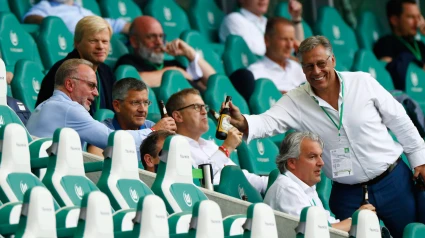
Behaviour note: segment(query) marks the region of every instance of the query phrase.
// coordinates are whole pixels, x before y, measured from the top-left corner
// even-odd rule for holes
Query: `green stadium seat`
[[[14,77],[11,83],[12,92],[15,98],[21,101],[32,111],[34,110],[41,84],[44,77],[43,70],[37,63],[27,60],[19,60],[16,64]]]
[[[108,57],[106,59],[104,63],[111,67],[112,69],[114,68],[116,63],[120,57],[126,54],[128,54],[128,50],[127,48],[122,41],[119,40],[119,35],[115,34],[113,34],[110,41],[110,45]]]
[[[7,96],[12,97],[13,97],[12,90],[11,91],[11,86],[9,85],[7,85]]]
[[[35,159],[39,159],[43,158],[47,159],[49,157],[47,153],[47,149],[52,145],[52,139],[50,138],[38,138],[33,140],[33,141],[29,143],[30,154],[31,160]],[[34,167],[34,163],[33,162],[31,166],[32,167],[32,173],[37,176],[41,181],[44,176],[46,171],[46,168],[38,169],[33,168]],[[43,164],[45,164],[44,161]]]
[[[275,9],[274,15],[276,16],[285,18],[291,20],[291,15],[289,14],[288,7],[288,3],[286,2],[280,2]],[[304,38],[307,38],[313,35],[312,29],[311,28],[306,21],[302,20],[301,25],[302,23],[304,34]]]
[[[414,100],[419,104],[423,112],[424,110],[425,112],[425,99],[424,95],[425,85],[425,73],[422,68],[418,67],[415,63],[411,63],[410,64],[407,71],[406,80],[405,92]]]
[[[183,74],[178,71],[174,70],[167,70],[167,71],[163,73],[162,80],[160,88],[159,86],[158,94],[156,94],[157,98],[158,101],[163,100],[164,104],[165,103],[167,102],[169,97],[175,93],[180,91],[183,89],[188,88],[192,88],[192,87],[185,77],[184,78]]]
[[[218,32],[219,28],[223,19],[225,15],[223,11],[217,6],[215,0],[191,0],[189,9],[188,10],[188,14],[189,20],[193,29],[199,32],[210,42],[214,42],[219,43]]]
[[[296,229],[296,238],[303,238],[326,237],[330,237],[328,224],[327,215],[324,209],[316,206],[309,206],[311,207],[306,207],[301,211],[300,220],[298,225]]]
[[[98,109],[93,116],[94,119],[100,122],[101,122],[107,119],[112,118],[113,118],[115,114],[112,110],[106,109]]]
[[[322,171],[321,176],[321,180],[320,182],[316,184],[316,190],[320,199],[322,202],[323,206],[326,210],[331,211],[329,204],[331,191],[332,189],[332,181],[328,178],[326,176]]]
[[[380,25],[377,18],[376,17],[373,12],[367,11],[363,11],[365,12],[361,12],[356,30],[356,33],[359,45],[362,49],[372,50],[375,43],[380,37],[384,35],[383,29]]]
[[[135,67],[131,65],[122,65],[118,66],[114,73],[118,81],[119,80],[129,77],[135,78],[141,80],[142,80],[139,73]]]
[[[112,206],[115,210],[128,209],[132,208],[136,209],[139,201],[145,196],[153,193],[147,185],[140,180],[138,170],[138,162],[134,140],[128,132],[122,130],[111,133],[108,138],[108,146],[105,150],[104,154],[105,158],[102,173],[97,184],[98,188],[108,196]]]
[[[139,17],[137,16],[142,16],[142,13],[140,9],[133,0],[101,0],[103,1],[99,1],[99,6],[103,17],[112,18],[114,19],[121,18],[128,22],[132,22],[134,18]]]
[[[91,11],[92,11],[95,15],[102,16],[101,13],[98,3],[97,4],[96,0],[75,0],[74,2]]]
[[[225,237],[231,236],[231,237],[243,235],[244,230],[243,227],[244,224],[246,220],[246,215],[238,214],[236,215],[230,215],[224,218],[223,219],[224,233]]]
[[[244,114],[251,114],[247,103],[243,97],[239,94],[230,81],[225,75],[215,74],[210,77],[207,84],[207,89],[204,94],[205,103],[209,105],[211,109],[216,111],[220,111],[221,105],[224,101],[227,96],[231,96],[233,104],[239,107],[240,111]]]
[[[10,8],[8,2],[8,0],[0,0],[0,12],[10,12]]]
[[[231,75],[235,71],[241,68],[244,68],[257,61],[257,57],[252,53],[245,42],[242,37],[235,35],[229,35],[226,39],[225,45],[225,49],[222,57],[225,70],[227,75]]]
[[[192,220],[191,218],[189,233],[187,237],[190,238],[204,237],[208,237],[212,234],[214,234],[214,237],[224,237],[224,230],[222,220],[222,216],[221,211],[219,206],[216,202],[208,200],[203,200],[205,201],[200,201],[196,202],[192,212]]]
[[[183,234],[188,233],[189,229],[189,225],[192,217],[192,211],[183,211],[185,212],[174,213],[168,216],[168,221],[169,233],[170,235],[179,234]]]
[[[394,90],[394,85],[391,76],[382,64],[376,57],[372,51],[365,49],[359,49],[356,53],[353,64],[352,71],[361,71],[370,73],[383,87],[389,91]]]
[[[409,223],[404,229],[403,234],[403,238],[420,238],[425,237],[425,225],[421,223]]]
[[[210,44],[206,42],[205,38],[199,33],[196,31],[191,31],[193,30],[189,31],[184,31],[180,36],[180,38],[194,48],[210,65],[214,68],[217,73],[225,73],[224,68],[221,59],[217,53],[212,49]]]
[[[249,206],[247,212],[246,221],[244,225],[244,232],[243,237],[246,238],[266,237],[269,238],[278,238],[278,234],[276,226],[276,222],[274,212],[271,207],[264,203],[254,203]]]
[[[349,232],[349,237],[352,238],[376,237],[381,237],[381,229],[378,217],[377,217],[376,213],[373,212],[365,209],[365,210],[356,210],[352,216],[352,221],[351,228]]]
[[[245,169],[252,173],[260,175],[267,175],[276,168],[275,159],[279,152],[278,147],[268,138],[264,138],[260,139],[256,139],[251,141],[248,145],[244,142],[238,147],[238,155],[240,159],[241,168]]]
[[[236,198],[244,200],[246,195],[247,201],[253,203],[262,202],[263,200],[261,195],[249,182],[242,171],[238,166],[234,166],[228,165],[221,170],[220,181],[218,188],[214,191]]]
[[[18,0],[20,1],[14,0],[8,0],[9,5],[10,9],[18,19],[19,22],[22,22],[23,18],[23,17],[30,9],[36,2],[35,0]]]
[[[349,71],[352,67],[354,56],[359,47],[356,38],[354,31],[346,24],[338,12],[335,8],[326,6],[319,9],[318,15],[318,19],[315,25],[316,29],[315,30],[316,34],[323,35],[327,37],[331,43],[333,48],[333,51],[336,57],[336,69],[340,71]]]
[[[275,181],[281,173],[280,173],[279,169],[275,169],[270,172],[268,180],[267,189],[265,193],[266,194],[267,194],[267,190],[272,186]]]
[[[167,212],[170,214],[177,212],[188,211],[192,211],[192,209],[198,201],[202,201],[208,199],[204,193],[199,188],[193,184],[192,169],[192,162],[190,148],[188,141],[183,136],[171,136],[166,139],[164,143],[156,177],[151,188],[154,193],[162,198],[166,204]]]
[[[38,64],[43,68],[40,56],[36,46],[36,44],[32,37],[23,29],[18,21],[15,16],[11,13],[2,12],[0,15],[0,51],[3,59],[5,63],[7,71],[13,72],[16,62],[21,59],[25,59],[33,61]]]
[[[178,38],[182,32],[186,30],[190,30],[190,26],[188,18],[184,10],[173,0],[150,0],[147,4],[144,9],[144,13],[157,19],[161,24],[166,35],[166,40],[169,42],[173,40]]]
[[[57,17],[51,16],[43,19],[40,29],[39,34],[36,39],[41,58],[45,69],[49,69],[58,61],[64,58],[74,49],[73,43],[73,35],[68,29],[62,20]]]
[[[25,126],[20,119],[16,114],[9,106],[5,105],[0,105],[0,129],[4,127],[9,124],[13,124],[11,123],[17,124],[23,127],[26,132],[28,142],[32,142],[32,138],[28,131],[26,130]],[[0,201],[2,201],[1,198]]]

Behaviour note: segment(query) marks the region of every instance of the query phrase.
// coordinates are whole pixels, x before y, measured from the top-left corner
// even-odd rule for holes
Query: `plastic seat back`
[[[173,0],[150,0],[147,4],[144,9],[144,13],[157,19],[161,24],[166,35],[166,40],[169,42],[179,37],[182,32],[186,30],[190,30],[189,20],[184,10]]]
[[[394,90],[394,85],[391,77],[389,73],[382,64],[370,50],[360,49],[356,54],[354,60],[352,69],[355,71],[361,71],[370,73],[372,77],[374,77],[383,87],[389,91]]]
[[[275,181],[281,173],[280,173],[279,169],[275,169],[270,172],[268,180],[267,189],[265,193],[266,195],[268,190],[271,186],[272,186]]]
[[[216,202],[209,200],[203,201],[198,201],[195,205],[192,212],[192,218],[190,223],[190,227],[188,237],[194,238],[207,237],[213,237],[220,238],[220,237],[224,238],[224,232],[222,220],[222,216],[221,211],[219,206]]]
[[[369,210],[358,210],[353,214],[352,219],[352,223],[351,228],[349,232],[350,237],[355,238],[381,238],[381,230],[379,220],[376,214],[373,212]]]
[[[19,238],[24,237],[37,237],[56,238],[56,220],[55,213],[54,204],[52,196],[49,191],[45,187],[38,186],[27,190],[24,196],[23,204],[23,208],[21,212],[21,216],[19,222],[18,228],[16,232],[15,237]]]
[[[119,40],[119,36],[117,34],[113,34],[110,41],[110,46],[108,56],[104,62],[106,64],[112,68],[113,69],[114,68],[116,63],[120,57],[128,53],[128,50],[126,46]]]
[[[217,6],[215,0],[191,0],[190,8],[188,10],[188,15],[190,23],[191,23],[192,29],[196,30],[201,33],[204,37],[206,39],[210,42],[219,42],[218,33],[219,28],[223,19],[225,15],[223,11]]]
[[[70,128],[57,128],[54,133],[52,146],[50,150],[50,155],[46,174],[42,181],[51,192],[56,201],[58,202],[61,207],[68,206],[80,206],[84,195],[98,189],[92,181],[86,177],[84,169],[84,163],[80,139],[78,133],[74,130]]]
[[[351,69],[355,53],[359,49],[358,45],[354,31],[346,24],[336,9],[332,7],[323,7],[319,9],[318,20],[315,25],[316,27],[316,33],[322,35],[326,36],[332,44],[333,51],[337,60],[336,65],[337,69],[341,71]]]
[[[7,71],[13,72],[15,67],[16,62],[21,59],[25,59],[33,61],[38,64],[43,68],[38,50],[35,42],[31,36],[22,28],[20,24],[16,18],[12,13],[4,12],[0,12],[0,50],[1,54],[6,66]]]
[[[18,0],[20,1],[12,0],[8,0],[10,9],[18,19],[21,23],[23,17],[30,9],[36,2],[36,0]]]
[[[243,235],[244,231],[243,226],[246,220],[246,215],[239,214],[237,215],[230,215],[224,218],[223,219],[224,233],[225,237],[230,236],[232,236]]]
[[[30,143],[32,141],[32,137],[31,136],[20,119],[16,114],[9,106],[5,105],[0,105],[0,128],[1,128],[9,124],[14,123],[21,125],[24,129],[27,135],[27,139]]]
[[[75,0],[74,2],[87,9],[91,11],[96,15],[101,16],[101,12],[98,3],[97,4],[96,0]]]
[[[326,176],[322,171],[321,176],[321,180],[320,182],[316,184],[316,190],[320,199],[322,202],[323,206],[326,210],[331,211],[329,204],[331,191],[332,189],[332,181],[328,178]]]
[[[54,16],[50,16],[43,19],[40,29],[40,32],[36,39],[41,58],[45,68],[49,69],[58,61],[66,57],[73,49],[73,34],[69,31],[64,22],[59,18]]]
[[[425,225],[421,223],[409,223],[404,229],[403,234],[403,238],[420,238],[425,237]]]
[[[172,213],[184,211],[191,211],[196,202],[204,200],[207,200],[207,198],[198,187],[193,184],[192,169],[192,161],[189,143],[183,136],[173,136],[167,138],[164,143],[156,178],[151,188],[153,192],[164,200],[168,213]]]
[[[311,207],[306,207],[302,210],[299,223],[296,229],[297,238],[329,238],[330,236],[327,217],[326,213],[323,208],[315,206],[309,206]]]
[[[186,88],[192,88],[192,87],[189,83],[186,78],[184,78],[183,74],[178,71],[174,70],[169,70],[163,73],[161,85],[159,89],[159,94],[158,92],[157,97],[158,101],[163,100],[165,104],[167,102],[169,97],[175,93],[176,93]]]
[[[287,19],[291,19],[291,16],[288,10],[288,3],[286,2],[280,2],[275,9],[274,14],[275,16],[282,17]],[[306,21],[302,20],[301,23],[303,27],[304,35],[305,38],[307,38],[313,35],[312,29],[311,28]]]
[[[32,111],[34,110],[41,84],[44,77],[43,70],[40,65],[34,62],[27,60],[20,60],[16,63],[15,70],[15,74],[11,83],[11,87],[14,97],[22,102]]]
[[[46,158],[50,156],[47,154],[47,150],[52,144],[52,139],[50,138],[39,138],[34,140],[29,144],[29,146],[31,159],[32,159]],[[32,169],[32,173],[42,180],[45,174],[46,170],[45,168],[41,169]]]
[[[100,122],[101,122],[107,119],[112,118],[113,118],[115,113],[111,110],[107,109],[98,109],[93,116],[94,119]]]
[[[132,0],[104,0],[99,2],[99,6],[103,17],[111,18],[118,19],[116,18],[121,18],[128,22],[132,22],[134,18],[135,18],[142,15],[142,12],[135,2]]]
[[[425,73],[422,68],[418,67],[416,64],[412,63],[409,64],[406,77],[406,82],[405,91],[409,96],[419,104],[423,112],[424,110],[425,112],[425,99],[424,95],[425,83]]]
[[[98,188],[108,196],[112,206],[116,210],[133,208],[137,208],[138,201],[145,196],[153,193],[147,185],[140,180],[138,170],[138,162],[135,144],[133,137],[126,131],[121,130],[110,133],[108,140],[108,146],[104,152],[105,159],[101,176],[97,184]]]
[[[74,237],[107,237],[114,238],[114,231],[112,213],[111,207],[107,196],[99,191],[94,191],[84,195],[81,204],[81,208],[80,215],[75,235]]]
[[[136,217],[134,218],[134,222],[133,237],[153,237],[158,238],[165,237],[169,237],[169,230],[167,217],[167,213],[164,202],[156,195],[151,194],[142,198],[139,202],[137,208]]]
[[[270,238],[277,238],[278,236],[275,217],[273,210],[271,207],[264,203],[256,203],[249,206],[247,212],[247,218],[245,223],[243,227],[245,229],[244,233],[244,237],[255,238],[267,237]]]
[[[216,191],[220,193],[225,194],[229,196],[248,201],[252,203],[262,202],[263,200],[261,195],[249,182],[242,171],[238,166],[226,166],[221,170],[220,183]]]
[[[252,53],[246,43],[241,36],[235,35],[229,35],[226,39],[225,45],[225,49],[222,57],[225,70],[227,75],[231,75],[235,71],[241,68],[245,68],[256,61],[257,61],[257,57]]]
[[[241,168],[245,169],[252,173],[260,175],[267,175],[273,170],[277,168],[276,166],[275,159],[279,152],[278,147],[268,138],[263,138],[261,139],[256,139],[251,141],[248,145],[244,142],[238,147],[238,154],[239,158],[245,158],[242,160],[240,160]]]
[[[359,45],[362,49],[372,50],[375,43],[380,37],[384,35],[384,33],[376,17],[373,12],[367,11],[363,11],[365,12],[361,12],[356,30],[356,33]]]
[[[169,216],[168,219],[169,233],[172,234],[177,234],[188,233],[189,229],[190,222],[192,217],[192,212],[190,211],[183,211],[185,212],[174,213]]]
[[[0,12],[10,12],[10,8],[8,2],[8,0],[0,0]]]

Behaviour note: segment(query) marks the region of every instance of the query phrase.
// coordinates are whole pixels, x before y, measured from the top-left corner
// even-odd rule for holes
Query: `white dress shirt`
[[[232,34],[241,36],[244,40],[252,52],[257,55],[261,56],[265,54],[266,50],[264,39],[264,35],[267,22],[267,18],[263,16],[259,17],[245,9],[241,8],[239,12],[233,12],[226,16],[221,24],[219,31],[219,37],[222,42],[225,42],[228,35]]]
[[[343,99],[344,107],[340,139],[337,129],[333,123],[319,106],[323,107],[337,124],[339,122],[340,112],[336,110],[325,101],[314,94],[309,83],[303,85],[287,93],[267,111],[260,115],[245,115],[249,126],[248,142],[253,139],[271,136],[278,133],[283,133],[290,129],[294,129],[298,131],[311,131],[319,135],[325,142],[323,151],[324,171],[327,176],[335,181],[345,184],[355,184],[369,181],[386,171],[390,165],[394,163],[404,150],[412,168],[425,164],[425,145],[416,128],[406,113],[402,105],[395,100],[390,93],[381,86],[370,74],[361,72],[340,72],[344,84],[344,99],[340,92],[339,101],[339,110]],[[350,176],[333,178],[330,150],[345,148],[350,149],[353,172]],[[394,133],[400,143],[394,141],[388,132],[387,127]]]
[[[287,63],[284,69],[278,64],[266,56],[260,60],[250,65],[247,69],[253,73],[256,80],[260,78],[266,78],[272,80],[278,89],[278,90],[287,92],[297,87],[306,81],[305,75],[299,63],[293,60],[289,59],[286,60]]]
[[[190,145],[191,154],[192,158],[192,166],[197,169],[199,165],[207,163],[211,164],[212,166],[214,178],[213,184],[217,186],[220,182],[221,171],[225,165],[236,165],[233,161],[226,156],[218,147],[215,142],[201,138],[197,141],[185,136],[188,141]],[[247,179],[254,188],[261,193],[265,193],[267,186],[268,180],[268,176],[259,176],[255,174],[250,173],[246,170],[242,170],[245,175]]]
[[[264,203],[268,204],[273,209],[299,217],[303,208],[313,206],[321,207],[326,211],[329,223],[336,223],[340,221],[331,216],[329,211],[324,208],[322,203],[316,191],[316,185],[310,187],[288,170],[284,175],[280,174],[276,180],[267,192],[266,197],[265,195]]]

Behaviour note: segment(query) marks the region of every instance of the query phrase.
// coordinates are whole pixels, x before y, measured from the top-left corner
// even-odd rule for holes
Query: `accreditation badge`
[[[338,148],[340,149],[331,150],[332,173],[332,177],[334,178],[338,178],[342,177],[351,176],[353,175],[353,169],[352,164],[351,153],[350,148]]]

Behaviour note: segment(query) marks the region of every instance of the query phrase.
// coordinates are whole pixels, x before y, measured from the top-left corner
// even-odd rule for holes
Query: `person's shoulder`
[[[397,40],[395,36],[393,34],[389,34],[384,36],[383,36],[376,41],[374,45],[374,47],[385,46],[389,44],[393,43]]]
[[[112,122],[113,119],[112,118],[108,118],[106,119],[101,122],[101,123],[108,127],[110,129],[115,130],[115,129]]]
[[[30,10],[33,8],[44,8],[42,9],[50,8],[52,7],[49,1],[39,1],[38,3],[34,4]]]
[[[228,22],[238,21],[242,21],[246,20],[245,18],[240,12],[236,11],[237,12],[233,12],[229,14],[224,18],[223,23]]]

